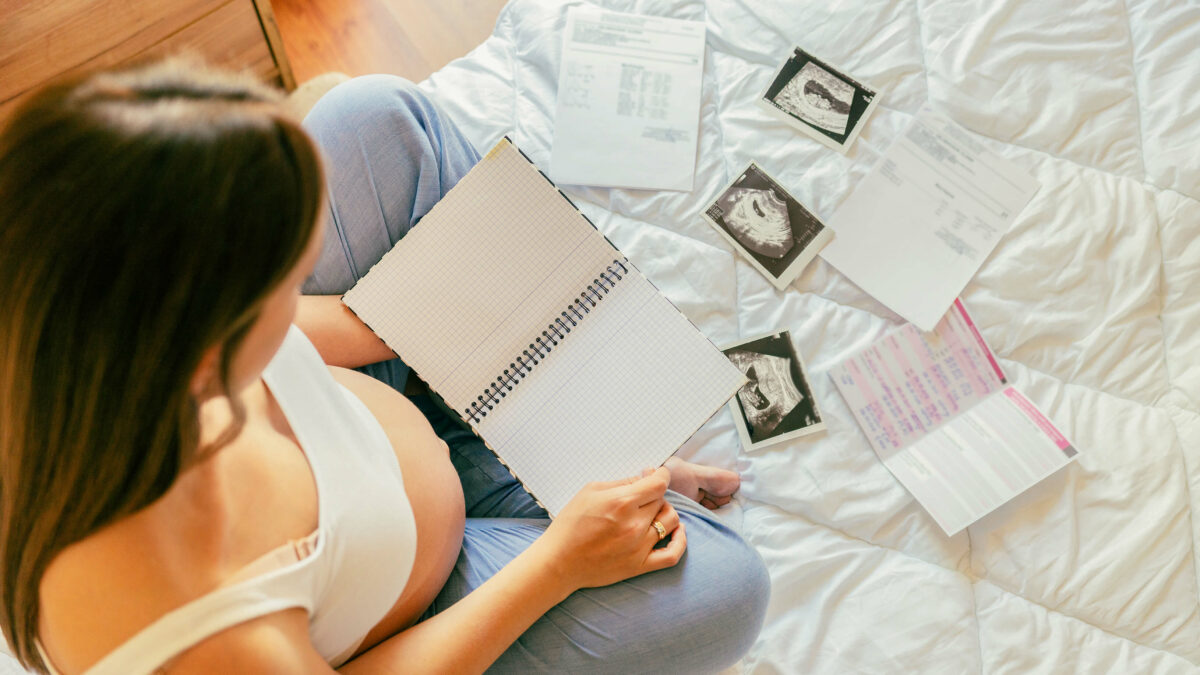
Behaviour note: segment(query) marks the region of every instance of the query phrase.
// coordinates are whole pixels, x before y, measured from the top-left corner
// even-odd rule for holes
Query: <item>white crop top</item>
[[[352,657],[369,630],[383,618],[402,593],[413,565],[416,548],[415,523],[394,452],[380,424],[360,400],[336,382],[305,335],[294,325],[262,376],[288,421],[308,460],[315,479],[319,513],[317,530],[306,541],[313,547],[293,556],[301,558],[262,574],[219,588],[166,614],[96,663],[87,675],[131,675],[150,673],[177,655],[215,633],[251,619],[289,608],[303,607],[309,615],[309,632],[313,645],[334,669]]]

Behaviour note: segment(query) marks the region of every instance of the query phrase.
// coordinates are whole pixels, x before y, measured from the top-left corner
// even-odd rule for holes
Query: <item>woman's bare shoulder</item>
[[[167,670],[172,674],[249,673],[278,673],[283,675],[306,673],[328,673],[333,671],[313,646],[309,637],[307,613],[300,607],[277,612],[244,622],[211,636],[183,652],[169,663]]]
[[[151,504],[108,525],[55,554],[39,584],[39,633],[49,654],[69,672],[91,664],[169,612],[216,589],[248,563],[289,540],[305,536],[317,525],[315,484],[302,451],[286,440],[264,433],[265,424],[248,425],[243,436],[179,476],[165,494]],[[246,517],[254,513],[270,513],[271,517]]]
[[[180,588],[170,567],[161,563],[162,551],[147,513],[140,512],[117,522],[60,551],[49,564],[39,586],[39,633],[43,645],[63,672],[81,672],[152,621],[184,602],[185,590]]]
[[[312,645],[308,631],[308,617],[304,608],[292,608],[257,617],[225,629],[185,649],[163,666],[171,673],[197,674],[246,672],[295,673],[326,673],[332,671]],[[113,636],[123,630],[115,627],[101,632],[74,631],[69,649],[52,643],[45,647],[52,656],[56,669],[66,674],[85,672],[113,649]]]

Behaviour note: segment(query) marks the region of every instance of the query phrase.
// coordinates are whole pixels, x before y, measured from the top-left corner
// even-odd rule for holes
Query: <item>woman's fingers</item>
[[[622,488],[641,489],[636,486],[644,487],[643,482],[650,478],[650,484],[656,483],[660,479],[669,484],[670,476],[670,471],[663,466],[656,469],[650,468],[643,469],[639,477],[629,477],[607,481],[597,481],[590,483],[587,487],[598,490],[602,490]]]
[[[674,566],[681,558],[687,546],[686,537],[686,527],[680,522],[674,531],[668,544],[662,548],[652,549],[645,561],[645,572],[654,571]]]
[[[661,499],[666,492],[670,479],[670,472],[664,467],[659,467],[651,473],[633,482],[622,488],[629,495],[634,498],[639,506],[650,504]]]

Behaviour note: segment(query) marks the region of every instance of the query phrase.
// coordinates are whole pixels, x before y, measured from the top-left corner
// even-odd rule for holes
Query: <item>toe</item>
[[[736,492],[740,485],[740,477],[736,472],[710,467],[704,467],[699,477],[700,488],[714,498],[727,498]]]

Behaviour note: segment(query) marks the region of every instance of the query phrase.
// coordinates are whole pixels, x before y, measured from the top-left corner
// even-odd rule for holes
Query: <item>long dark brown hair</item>
[[[183,470],[212,448],[200,448],[196,402],[188,386],[207,349],[220,347],[219,379],[226,395],[233,353],[259,313],[262,301],[298,262],[314,230],[324,184],[318,157],[310,138],[276,107],[278,93],[247,79],[205,69],[190,61],[170,61],[78,76],[48,86],[22,105],[0,135],[0,585],[0,624],[17,657],[26,667],[46,670],[35,647],[39,612],[39,584],[50,561],[60,550],[161,497]],[[237,421],[221,438],[236,436],[245,415],[235,402]]]

